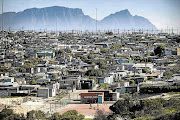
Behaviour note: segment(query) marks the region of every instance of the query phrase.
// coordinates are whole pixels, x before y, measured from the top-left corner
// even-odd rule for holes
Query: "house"
[[[121,79],[125,77],[129,74],[130,74],[130,71],[124,70],[120,70],[116,71],[118,75],[118,78]]]
[[[99,47],[97,46],[105,48],[109,47],[108,43],[96,43],[95,46],[96,46]]]
[[[126,63],[133,63],[133,60],[127,59],[115,59],[115,61],[117,64]]]
[[[126,86],[128,87],[122,87],[116,88],[116,92],[117,92],[121,94],[128,93],[132,93],[137,92],[137,87],[136,86],[132,87],[130,86]]]
[[[54,97],[56,94],[56,90],[51,88],[47,88],[41,87],[39,89],[38,87],[37,93],[37,97],[46,97],[44,98]]]
[[[13,59],[5,59],[2,61],[0,61],[1,63],[0,64],[3,66],[8,67],[12,67],[13,65]]]
[[[6,83],[6,85],[5,84],[3,86],[1,86],[2,84],[0,84],[0,97],[8,97],[8,96],[11,96],[12,93],[17,93],[18,89],[17,87],[5,87],[5,86],[13,86],[13,84],[15,84],[15,83]],[[4,86],[5,85],[5,86]]]
[[[121,87],[129,87],[129,82],[123,81],[121,82],[119,82]]]
[[[18,83],[16,82],[13,83],[7,82],[3,83],[0,83],[0,87],[17,87],[18,85]]]
[[[49,78],[45,79],[41,79],[43,78],[36,80],[36,83],[49,83],[50,81],[50,79]]]
[[[37,73],[41,72],[46,73],[48,70],[48,65],[47,67],[48,62],[46,61],[42,61],[36,65],[34,69],[35,73]]]
[[[162,78],[163,76],[163,72],[161,71],[159,72],[153,72],[149,74],[144,75],[148,78],[147,79],[150,77],[155,77],[156,80],[158,80]]]
[[[62,89],[70,89],[68,90],[78,89],[80,87],[80,83],[81,77],[77,75],[72,75],[70,76],[65,76],[67,77],[63,76],[65,77],[61,79],[63,80],[59,80],[61,90]]]
[[[172,50],[170,48],[166,48],[165,51],[165,56],[169,56],[168,57],[172,55]]]
[[[155,69],[153,64],[151,63],[136,63],[138,64],[134,64],[133,67],[133,68],[138,69],[140,70],[144,68],[147,68],[152,72],[157,70]]]
[[[48,74],[41,72],[42,73],[38,73],[34,74],[35,79],[47,79],[48,78]]]
[[[102,104],[104,101],[104,93],[102,92],[95,92],[91,93],[92,92],[88,93],[81,93],[81,103],[97,103],[99,101],[98,98],[99,95],[102,95]]]
[[[102,101],[117,101],[119,97],[119,93],[115,92],[113,92],[110,90],[88,90],[88,93],[93,93],[91,94],[100,93],[105,93],[103,94],[104,96],[103,95],[104,100]],[[96,102],[97,102],[97,101],[96,100]]]
[[[47,57],[54,58],[55,57],[55,53],[51,50],[40,50],[40,52],[37,52],[37,56],[40,57]]]
[[[100,77],[98,77],[98,83],[105,83],[112,84],[113,82],[113,75],[109,74],[111,75],[107,75]]]
[[[82,78],[80,81],[79,88],[77,89],[93,89],[91,88],[95,87],[96,84],[94,80],[92,79]]]
[[[164,64],[169,62],[169,59],[165,58],[161,58],[163,59],[155,59],[153,60],[157,63],[155,64],[161,65],[159,64]]]
[[[33,74],[34,72],[34,68],[23,68],[22,71],[24,73],[28,73]]]
[[[13,83],[14,81],[14,77],[2,76],[0,78],[0,84],[1,82],[4,83],[8,83],[6,82]]]
[[[129,77],[125,79],[128,80],[134,80],[136,84],[141,83],[139,82],[144,82],[146,79],[146,77]]]
[[[24,62],[16,61],[15,63],[15,67],[19,67],[24,65]]]
[[[129,82],[123,81],[121,82],[115,82],[111,84],[111,88],[114,89],[122,87],[128,87],[129,86]]]
[[[125,77],[129,74],[130,74],[130,71],[122,70],[118,70],[114,71],[113,73],[113,71],[109,73],[113,75],[113,79],[115,80],[119,80]]]

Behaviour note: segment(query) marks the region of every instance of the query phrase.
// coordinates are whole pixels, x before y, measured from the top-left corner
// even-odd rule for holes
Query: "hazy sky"
[[[168,27],[170,28],[174,27],[175,28],[180,28],[180,0],[4,0],[4,11],[13,11],[18,12],[28,8],[32,8],[34,7],[39,8],[53,6],[63,6],[71,8],[80,8],[83,10],[84,14],[88,15],[93,18],[95,18],[96,14],[96,7],[98,10],[98,20],[100,20],[109,15],[116,12],[124,9],[128,9],[132,15],[137,15],[142,16],[148,19],[159,29],[164,28],[164,29]]]

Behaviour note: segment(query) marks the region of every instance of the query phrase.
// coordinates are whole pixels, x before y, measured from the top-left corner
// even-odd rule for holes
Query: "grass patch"
[[[168,92],[167,94],[169,95],[180,94],[180,92]]]
[[[178,94],[176,95],[172,96],[175,98],[180,98],[180,94]]]
[[[57,95],[59,96],[55,96],[55,98],[60,98],[61,99],[65,97],[67,95]]]
[[[3,98],[17,98],[22,96],[9,96],[7,97],[0,97]]]

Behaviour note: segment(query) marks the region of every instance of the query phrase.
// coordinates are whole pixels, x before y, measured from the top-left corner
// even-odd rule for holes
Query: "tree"
[[[0,72],[7,72],[10,68],[2,66],[0,66]]]
[[[36,81],[35,80],[31,80],[29,83],[29,84],[34,85],[36,85]]]
[[[90,69],[92,70],[88,70],[85,75],[90,76],[98,76],[98,77],[102,76],[102,72],[103,74],[102,70],[96,69]]]
[[[109,35],[113,35],[113,32],[107,32],[104,34]]]
[[[64,50],[68,53],[69,53],[73,52],[69,49]]]
[[[0,113],[0,120],[25,120],[25,118],[23,114],[15,114],[12,109],[10,109],[4,108]]]
[[[34,110],[32,110],[28,112],[27,115],[27,120],[34,120],[36,119],[41,120],[39,119],[44,120],[46,119],[45,113],[44,112],[40,110],[36,111]]]
[[[40,51],[38,49],[34,49],[35,54],[36,53]]]
[[[103,110],[97,110],[95,116],[95,120],[108,120],[107,117],[107,113]]]
[[[101,48],[100,51],[102,53],[106,53],[106,54],[110,53],[109,49]]]
[[[152,76],[151,76],[147,78],[149,79],[147,80],[154,81],[156,78]]]
[[[130,85],[133,86],[135,85],[135,81],[133,80],[129,80]]]
[[[65,51],[63,50],[56,50],[55,53],[56,56],[59,55],[63,56],[65,53]]]
[[[173,73],[172,71],[168,71],[164,72],[163,76],[164,74],[164,77],[162,78],[168,79],[172,77]]]
[[[83,120],[85,116],[80,114],[79,116],[78,113],[76,110],[70,110],[62,114],[62,119],[65,120]]]
[[[107,67],[105,63],[106,62],[100,61],[99,64],[99,68],[102,69],[106,69]]]
[[[144,68],[143,67],[142,72],[145,73],[149,72],[149,69],[148,68]]]
[[[58,77],[58,75],[57,74],[53,74],[53,77],[56,81]]]
[[[94,56],[91,54],[89,54],[88,57],[88,59],[94,59]]]
[[[111,86],[109,85],[111,84],[105,83],[101,83],[99,87],[101,89],[106,89]]]
[[[161,45],[160,45],[154,49],[155,56],[156,55],[158,55],[160,57],[164,56],[165,50],[165,46]]]
[[[171,70],[173,73],[173,74],[177,74],[180,70],[180,67],[176,67]]]
[[[21,67],[26,68],[33,68],[35,66],[31,63],[26,63]]]
[[[51,120],[61,120],[62,116],[58,113],[55,113],[47,119]]]

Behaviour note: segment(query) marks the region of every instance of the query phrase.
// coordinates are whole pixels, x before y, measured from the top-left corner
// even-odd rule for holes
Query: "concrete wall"
[[[44,89],[42,88],[40,89],[38,89],[37,96],[40,97],[44,97],[48,98],[49,96],[49,89],[45,89],[44,87]]]

